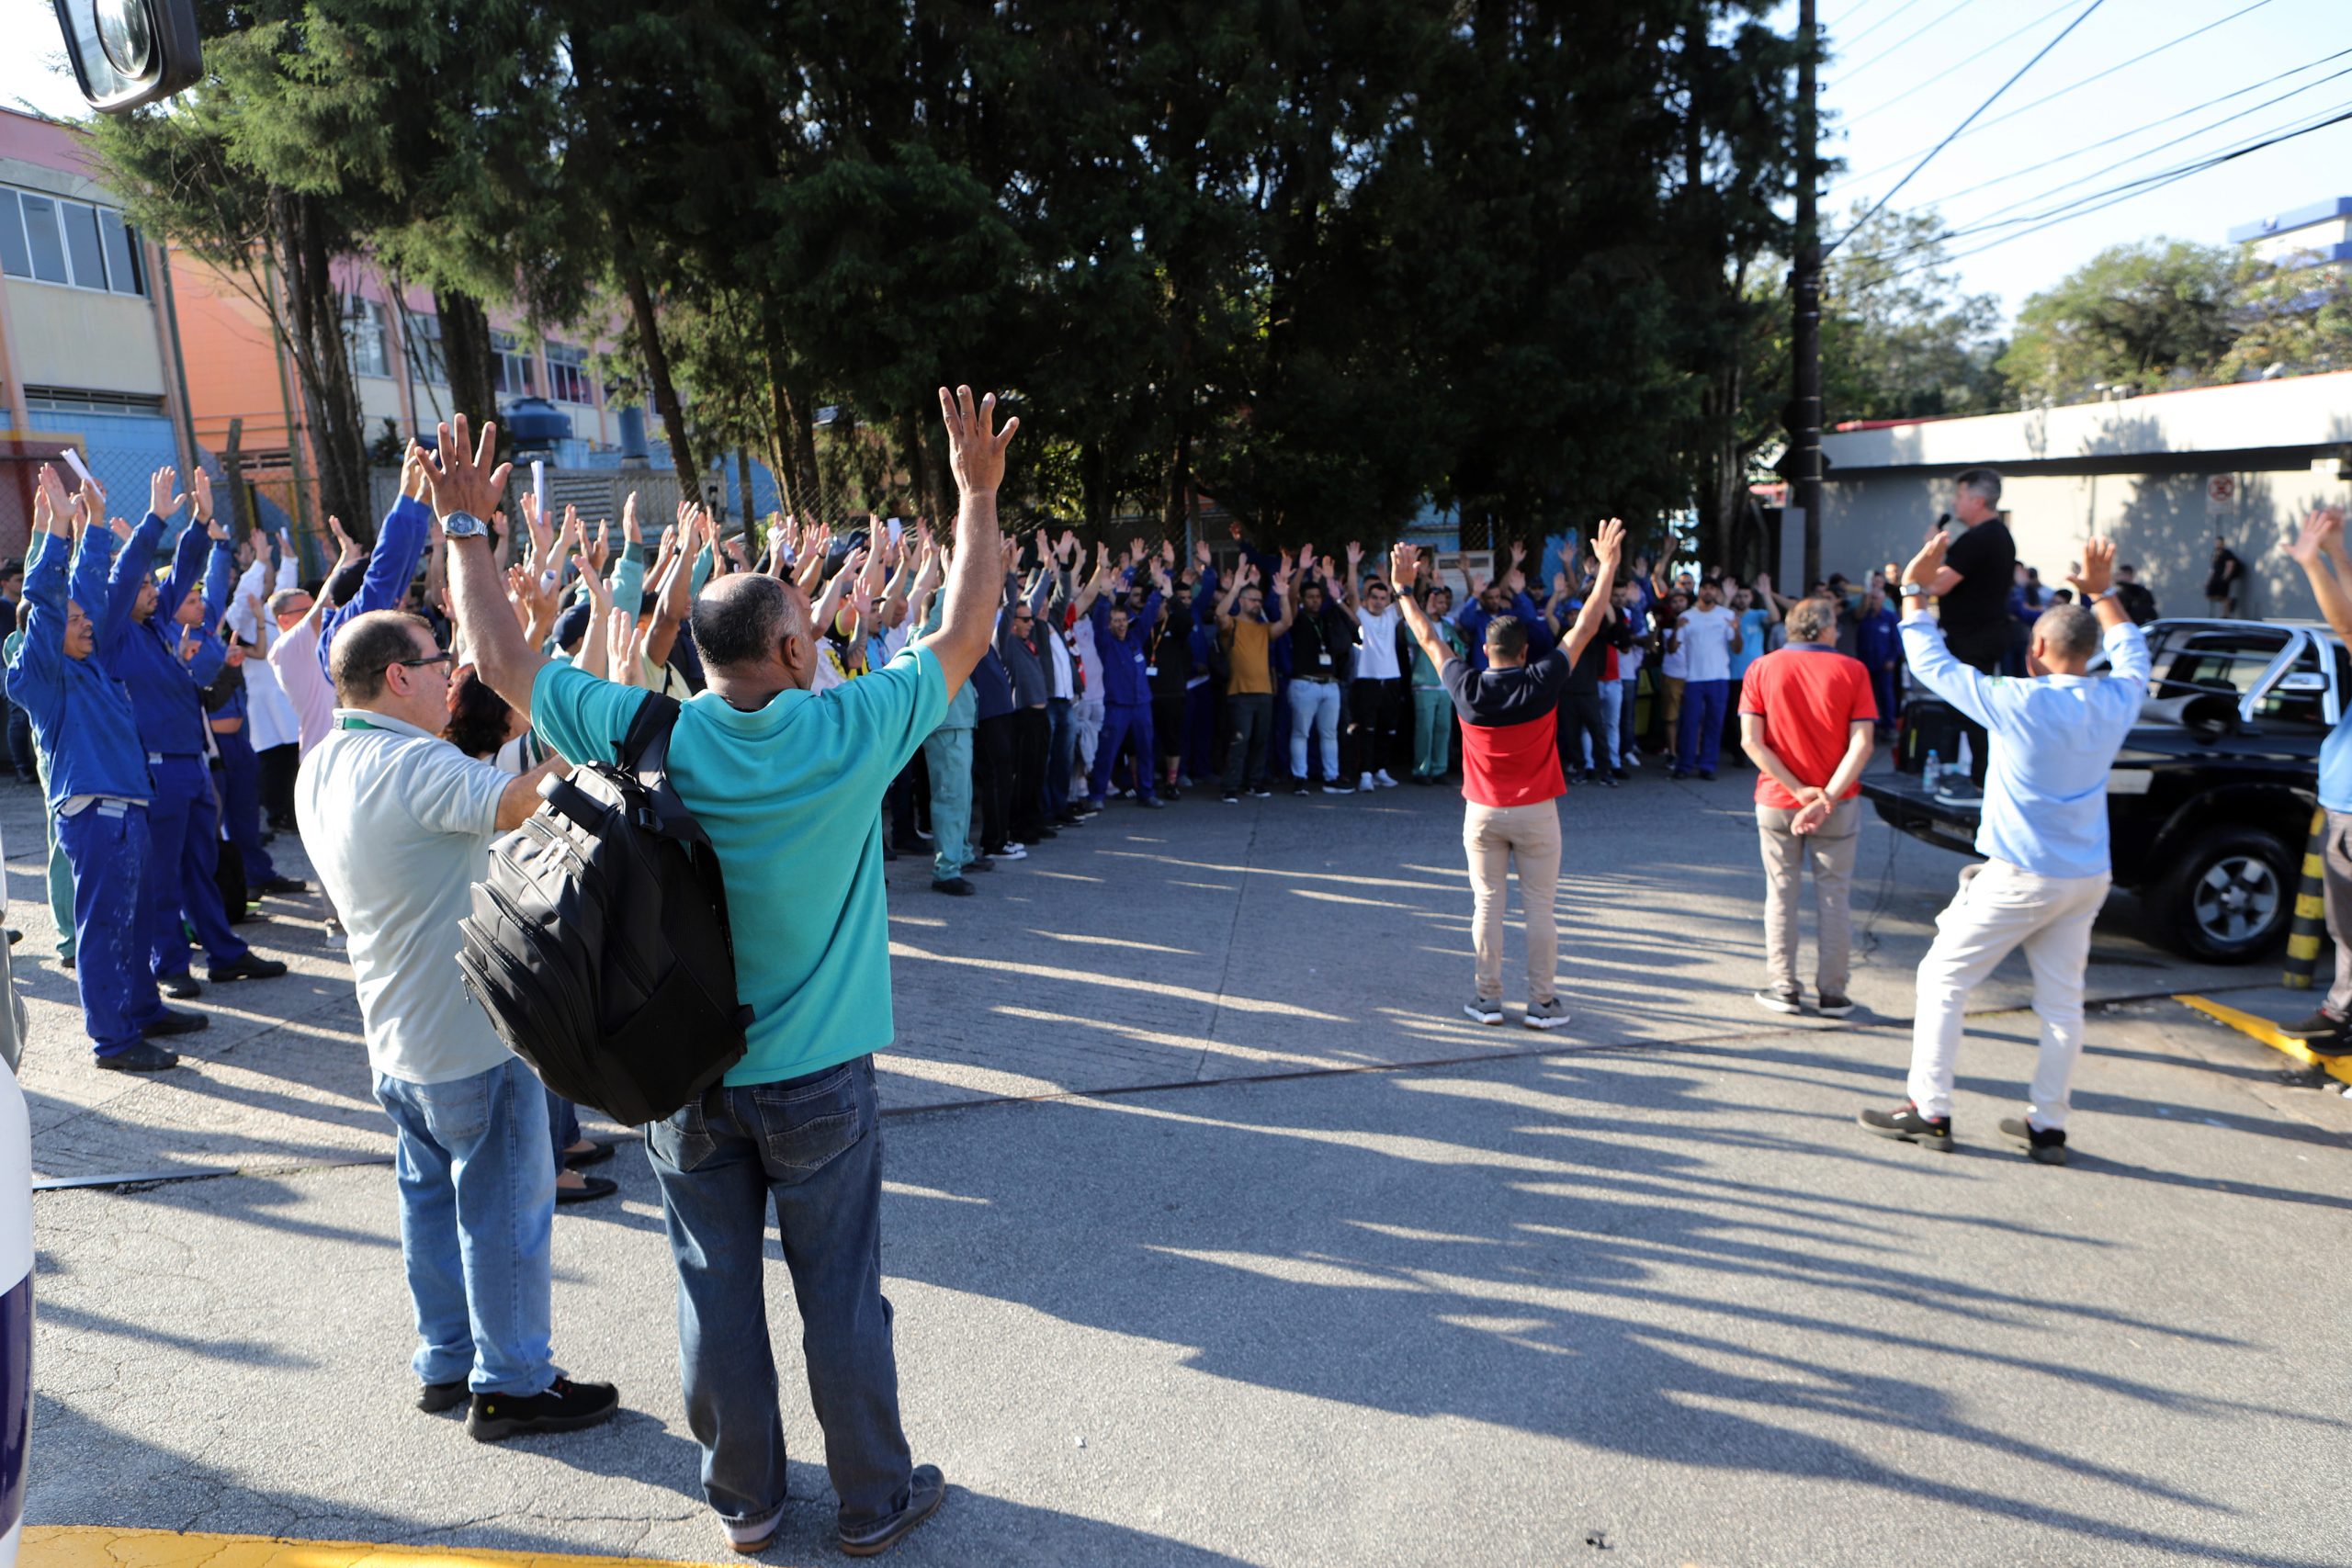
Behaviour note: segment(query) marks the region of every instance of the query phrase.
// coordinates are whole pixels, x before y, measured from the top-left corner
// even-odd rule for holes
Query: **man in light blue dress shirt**
[[[2325,927],[2336,948],[2335,980],[2321,1006],[2302,1022],[2280,1026],[2280,1032],[2301,1042],[2313,1055],[2334,1059],[2352,1055],[2352,711],[2346,713],[2323,745],[2318,773],[2319,803],[2326,813],[2322,845]],[[2313,509],[2288,553],[2303,569],[2324,617],[2338,637],[2352,643],[2352,560],[2346,558],[2343,536],[2344,516],[2341,507]]]
[[[2110,540],[2086,540],[2082,570],[2070,578],[2081,603],[2045,610],[2031,628],[2029,680],[1988,676],[1955,660],[1923,601],[1941,565],[1949,538],[1939,531],[1904,570],[1901,634],[1913,674],[1990,733],[1990,758],[1976,849],[1986,860],[1963,871],[1959,893],[1938,919],[1938,935],[1919,967],[1908,1100],[1893,1111],[1864,1110],[1858,1120],[1871,1132],[1942,1150],[1952,1147],[1951,1091],[1966,995],[2021,946],[2033,971],[2035,1010],[2041,1021],[2040,1057],[2025,1118],[2004,1119],[1999,1127],[2040,1163],[2064,1164],[2070,1077],[2083,1043],[2083,985],[2094,920],[2111,883],[2105,781],[2146,693],[2151,660],[2144,641],[2110,590],[2115,547]],[[2104,677],[2085,672],[2103,644],[2111,666]]]

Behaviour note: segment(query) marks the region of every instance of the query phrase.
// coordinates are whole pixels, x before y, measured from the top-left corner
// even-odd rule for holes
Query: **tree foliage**
[[[2030,296],[2019,312],[2016,333],[1997,367],[2019,389],[2038,399],[2062,402],[2081,400],[2101,386],[2127,386],[2141,392],[2210,380],[2231,343],[2233,255],[2229,250],[2175,240],[2153,240],[2109,247],[2049,289]]]
[[[1471,541],[1616,513],[1737,515],[1757,426],[1749,350],[1767,322],[1791,166],[1792,44],[1766,27],[1766,0],[1024,0],[984,7],[927,0],[884,7],[703,0],[650,8],[635,0],[209,0],[208,82],[170,113],[138,117],[112,156],[130,188],[160,204],[193,135],[246,206],[306,202],[325,234],[431,288],[460,329],[470,301],[518,305],[534,321],[618,321],[624,377],[660,415],[683,475],[733,449],[757,452],[802,511],[851,502],[940,513],[949,487],[932,426],[933,386],[950,377],[1003,389],[1029,418],[1011,498],[1094,524],[1144,511],[1178,528],[1205,491],[1273,543],[1393,532],[1428,499],[1459,507]],[[266,231],[180,209],[161,231],[223,256]]]

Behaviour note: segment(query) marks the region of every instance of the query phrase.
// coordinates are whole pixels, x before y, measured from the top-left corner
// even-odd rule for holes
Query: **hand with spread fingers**
[[[444,518],[459,510],[484,519],[501,504],[513,466],[496,461],[497,428],[495,422],[485,422],[478,441],[472,440],[467,417],[459,412],[451,423],[440,424],[437,449],[419,464],[436,514]]]
[[[992,494],[1001,487],[1005,470],[1005,452],[1021,423],[1017,416],[1007,420],[1001,431],[993,427],[996,395],[989,392],[976,402],[969,386],[960,386],[952,393],[944,387],[938,389],[950,450],[950,467],[960,493],[967,495]]]

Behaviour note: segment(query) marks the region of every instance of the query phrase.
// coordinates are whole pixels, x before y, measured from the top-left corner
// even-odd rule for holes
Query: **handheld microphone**
[[[1940,530],[1948,526],[1952,519],[1951,513],[1947,511],[1940,513],[1937,519],[1936,527]]]

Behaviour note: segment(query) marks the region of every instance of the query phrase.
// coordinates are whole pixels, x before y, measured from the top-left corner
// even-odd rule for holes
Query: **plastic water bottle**
[[[1932,795],[1939,786],[1942,769],[1939,752],[1931,748],[1928,753],[1922,771],[1923,788]]]

